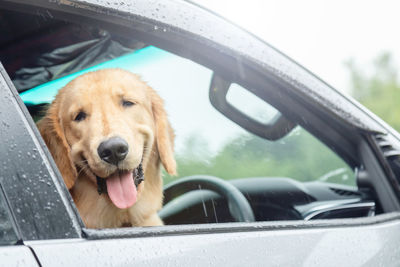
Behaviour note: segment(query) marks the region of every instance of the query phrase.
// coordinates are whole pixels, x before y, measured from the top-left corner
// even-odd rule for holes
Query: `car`
[[[0,141],[0,265],[9,266],[107,265],[238,266],[341,266],[397,266],[400,262],[398,250],[400,246],[400,134],[356,101],[334,89],[285,55],[250,33],[209,11],[190,2],[170,0],[142,1],[62,0],[5,0],[0,3]],[[89,229],[85,227],[59,172],[35,125],[59,89],[75,77],[89,71],[115,67],[129,70],[138,74],[164,98],[171,122],[176,134],[176,153],[179,177],[165,175],[164,205],[159,214],[166,225],[157,227],[131,227],[111,229]]]

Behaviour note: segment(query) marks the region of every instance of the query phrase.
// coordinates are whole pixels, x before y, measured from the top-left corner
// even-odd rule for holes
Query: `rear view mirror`
[[[282,138],[294,128],[297,125],[286,118],[277,110],[270,105],[262,98],[237,84],[227,81],[214,73],[211,82],[209,93],[210,102],[215,108],[231,120],[248,131],[261,137],[273,141]]]

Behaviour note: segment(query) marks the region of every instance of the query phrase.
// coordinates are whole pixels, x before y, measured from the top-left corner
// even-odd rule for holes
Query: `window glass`
[[[212,175],[228,180],[237,178],[252,177],[288,177],[302,182],[317,181],[351,185],[355,186],[355,178],[353,172],[344,161],[316,138],[299,126],[294,129],[282,139],[275,141],[269,141],[246,131],[222,115],[209,104],[206,87],[196,89],[205,93],[202,98],[189,95],[185,100],[197,109],[190,110],[180,113],[182,117],[181,122],[189,121],[192,117],[201,116],[189,130],[184,123],[175,126],[185,128],[187,132],[178,140],[177,153],[179,177],[199,174]],[[237,84],[233,84],[227,95],[227,101],[233,104],[242,112],[249,115],[262,123],[268,123],[279,111]],[[169,95],[165,94],[167,98],[173,98]],[[203,116],[202,112],[210,112]],[[169,176],[167,182],[173,180]]]
[[[0,245],[6,245],[15,244],[18,240],[17,236],[12,223],[12,218],[2,190],[1,185],[0,186]]]

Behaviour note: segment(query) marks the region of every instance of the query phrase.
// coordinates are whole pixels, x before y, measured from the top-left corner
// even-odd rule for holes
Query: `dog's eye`
[[[130,101],[124,100],[123,99],[122,104],[124,107],[129,107],[135,105],[135,103]]]
[[[74,119],[74,121],[81,121],[85,119],[87,115],[86,114],[86,113],[82,111],[78,113]]]

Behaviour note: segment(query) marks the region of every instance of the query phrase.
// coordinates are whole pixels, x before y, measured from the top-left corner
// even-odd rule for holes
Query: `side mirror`
[[[277,140],[283,137],[298,125],[284,117],[279,111],[275,111],[273,116],[269,116],[270,118],[265,122],[261,122],[253,115],[249,115],[248,112],[243,112],[246,107],[240,109],[227,99],[228,92],[232,88],[234,84],[222,78],[214,73],[210,84],[209,95],[210,101],[213,106],[224,115],[243,128],[256,135],[271,141]],[[254,93],[254,96],[258,98],[257,102],[262,101],[267,106],[272,107],[264,100]],[[249,94],[253,94],[250,91],[246,90]],[[249,104],[247,108],[251,108]]]

